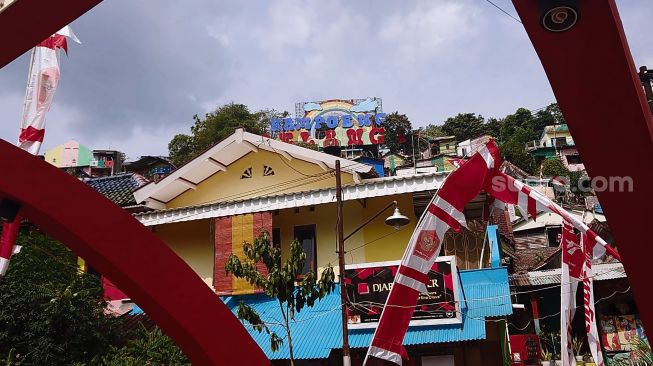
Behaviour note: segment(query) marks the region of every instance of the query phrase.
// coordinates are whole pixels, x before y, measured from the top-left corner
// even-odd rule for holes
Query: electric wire
[[[524,294],[533,293],[547,290],[562,286],[562,284],[557,284],[552,286],[529,290],[511,292],[511,294],[491,297],[486,297],[471,299],[445,301],[420,304],[421,305],[436,305],[449,303],[453,302],[458,303],[465,303],[477,301],[484,301],[492,300]],[[411,308],[414,306],[389,305],[369,301],[361,302],[357,302],[347,301],[351,306],[358,307],[367,310],[371,310],[365,304],[383,307],[386,306],[402,308]],[[29,246],[49,256],[55,260],[78,271],[78,266],[65,261],[61,258],[38,246]],[[339,311],[342,305],[341,304],[321,313],[313,316],[291,321],[294,323],[304,322],[324,316],[334,311]],[[594,303],[597,304],[613,297],[618,294],[625,294],[631,290],[630,284],[625,290],[617,290],[607,296],[595,300]],[[490,319],[483,317],[474,317],[461,310],[450,310],[463,314],[466,318],[482,321],[500,322],[504,319]],[[483,306],[474,306],[473,310],[486,308],[512,305],[512,301],[511,303],[491,304]],[[541,320],[561,315],[560,311],[556,313],[542,316],[537,318]],[[593,274],[591,278],[596,277],[616,270],[618,269],[612,269],[599,273]],[[278,322],[263,322],[263,325],[272,325],[285,326],[285,324]],[[530,323],[530,319],[525,327],[519,328],[515,325],[511,323],[507,323],[520,331],[526,329]],[[442,310],[434,310],[432,311],[423,311],[429,313],[438,313]],[[115,285],[106,283],[116,289],[119,289]],[[584,305],[577,305],[577,309]],[[565,292],[560,294],[562,295],[569,293]]]
[[[524,24],[519,19],[512,15],[502,8],[490,0],[485,0],[489,3],[506,15],[517,22],[521,24]]]

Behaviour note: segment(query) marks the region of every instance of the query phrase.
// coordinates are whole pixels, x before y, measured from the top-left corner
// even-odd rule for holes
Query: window
[[[551,140],[552,146],[557,147],[567,146],[566,138],[564,137],[559,137],[555,138],[552,138]]]
[[[281,246],[281,239],[280,228],[273,228],[272,231],[272,241],[273,247],[278,248]]]
[[[305,274],[310,271],[317,271],[317,252],[316,248],[315,225],[308,225],[306,226],[298,226],[294,228],[294,237],[299,241],[303,248],[306,254],[306,261],[303,269],[301,273]]]
[[[581,155],[567,155],[566,157],[568,165],[569,164],[581,164],[582,162],[580,156]]]
[[[557,247],[560,245],[562,233],[562,227],[549,227],[544,230],[546,230],[546,234],[549,248],[550,247]]]

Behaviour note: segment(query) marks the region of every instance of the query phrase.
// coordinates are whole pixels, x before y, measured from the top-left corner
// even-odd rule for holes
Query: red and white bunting
[[[601,244],[594,247],[593,258],[601,258],[606,252],[616,259],[620,261],[620,255],[610,247],[605,240],[601,238],[594,232],[583,222],[550,199],[539,192],[518,181],[504,173],[497,171],[492,171],[493,176],[488,179],[484,188],[489,195],[507,204],[516,205],[519,209],[524,217],[531,217],[534,221],[539,212],[549,212],[557,214],[579,231],[589,236],[598,243]]]
[[[405,252],[391,290],[383,310],[371,344],[368,350],[365,363],[371,356],[401,365],[403,360],[408,358],[402,343],[410,322],[419,294],[426,291],[427,275],[440,251],[444,235],[450,228],[459,231],[466,224],[463,212],[465,205],[472,199],[477,196],[485,183],[485,177],[491,176],[488,172],[500,166],[499,150],[494,141],[490,141],[456,170],[449,175],[442,187],[434,197],[418,223]]]
[[[563,366],[575,366],[576,364],[572,343],[572,323],[576,309],[576,296],[579,283],[582,276],[582,271],[585,259],[584,251],[581,246],[578,236],[574,232],[573,226],[568,221],[563,221],[562,237],[561,241],[562,263],[561,286],[561,336],[562,362]]]
[[[62,49],[67,53],[67,38],[71,38],[74,42],[81,43],[72,31],[68,25],[37,45],[33,50],[30,65],[27,88],[24,102],[22,119],[18,139],[17,146],[34,155],[38,155],[45,133],[45,116],[52,103],[60,76],[58,49]],[[15,240],[20,226],[21,216],[17,215],[13,222],[8,222],[3,224],[2,236],[0,238],[0,277],[4,276],[7,270],[11,256],[14,251]]]
[[[597,245],[596,237],[592,237],[586,234],[581,235],[582,240],[581,243],[585,252],[583,270],[583,286],[584,310],[586,330],[590,352],[597,366],[606,366],[603,359],[596,321],[596,315],[594,303],[593,278],[593,272],[591,262],[592,257],[591,253],[595,253],[594,249]]]
[[[79,41],[70,28],[66,26],[61,30],[40,43],[33,49],[23,110],[21,125],[18,140],[19,147],[35,155],[39,152],[45,133],[45,115],[50,108],[55,94],[60,76],[58,48],[67,52],[67,36],[79,43]]]

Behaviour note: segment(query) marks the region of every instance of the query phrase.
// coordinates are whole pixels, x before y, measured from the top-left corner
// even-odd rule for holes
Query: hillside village
[[[333,200],[335,160],[341,159],[342,169],[345,232],[350,232],[392,200],[411,223],[397,230],[383,224],[382,220],[373,221],[346,241],[346,266],[353,268],[370,263],[389,263],[400,259],[412,232],[430,200],[450,173],[493,137],[486,134],[458,142],[455,136],[419,137],[423,145],[413,156],[380,148],[376,157],[359,150],[320,151],[237,129],[232,134],[181,166],[174,166],[168,157],[146,156],[127,162],[119,151],[92,150],[73,140],[45,152],[44,160],[75,175],[126,210],[168,244],[235,312],[240,301],[247,301],[270,320],[275,318],[274,301],[267,300],[256,288],[223,272],[228,255],[242,253],[242,241],[253,241],[259,229],[265,229],[285,254],[292,239],[299,239],[307,255],[305,270],[320,271],[330,265],[340,272],[334,247],[335,204]],[[461,294],[470,305],[455,322],[410,328],[404,341],[412,359],[445,358],[468,360],[469,364],[502,364],[504,342],[508,333],[512,351],[524,359],[542,357],[533,351],[533,339],[539,339],[537,348],[553,356],[560,351],[550,339],[559,337],[559,298],[562,218],[542,212],[534,221],[509,204],[504,210],[491,209],[484,191],[466,206],[464,213],[469,225],[459,233],[448,232],[440,255],[456,266]],[[545,125],[539,139],[523,144],[523,149],[540,169],[539,174],[530,174],[506,159],[500,170],[563,205],[618,250],[600,204],[590,189],[577,192],[565,178],[543,174],[546,161],[556,161],[563,171],[587,175],[567,124]],[[596,261],[596,304],[606,355],[627,354],[629,347],[618,324],[633,322],[632,332],[644,336],[623,266],[608,255]],[[331,364],[340,352],[342,338],[337,309],[340,298],[339,289],[303,312],[292,326],[294,336],[311,338],[295,346],[294,353],[299,364]],[[105,293],[113,310],[123,316],[143,318],[147,316],[105,277]],[[354,329],[349,332],[353,364],[361,363],[373,329]],[[264,333],[251,329],[250,333],[271,359],[281,362],[289,357],[286,350],[273,351]],[[583,323],[575,321],[575,337],[582,343]],[[611,297],[609,305],[600,299]]]

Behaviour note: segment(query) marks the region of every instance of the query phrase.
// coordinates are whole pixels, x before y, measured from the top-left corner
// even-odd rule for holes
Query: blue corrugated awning
[[[463,324],[410,327],[404,339],[404,345],[411,345],[479,340],[485,339],[485,318],[511,315],[512,309],[508,281],[508,274],[506,268],[488,268],[479,270],[460,271],[462,286],[467,301],[462,312]],[[293,339],[293,351],[296,359],[312,359],[327,358],[332,349],[342,348],[342,336],[339,288],[335,292],[328,295],[311,308],[306,308],[296,315],[290,326]],[[225,302],[235,314],[240,301],[244,301],[255,309],[266,323],[282,338],[286,337],[284,329],[279,325],[283,320],[278,302],[264,295],[250,295],[225,298]],[[246,323],[248,331],[270,359],[289,359],[287,342],[276,352],[272,352],[270,345],[270,336],[264,331],[260,333]],[[369,346],[374,329],[359,329],[349,331],[349,342],[351,347],[362,348]]]

